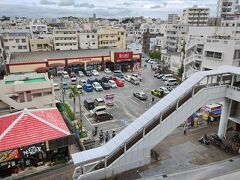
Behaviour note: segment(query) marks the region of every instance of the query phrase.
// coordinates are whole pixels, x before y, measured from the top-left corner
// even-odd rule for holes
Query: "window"
[[[23,49],[23,47],[22,46],[18,46],[18,49]]]
[[[92,35],[92,39],[93,38],[96,36]]]
[[[8,42],[8,39],[4,39],[4,42]]]
[[[13,41],[13,39],[9,39],[9,41]]]
[[[15,48],[15,46],[12,46],[12,48]]]
[[[16,39],[16,43],[19,43],[20,42],[19,39]]]
[[[87,35],[87,38],[89,38],[89,35]]]
[[[43,96],[50,95],[53,93],[50,91],[48,92],[43,92]]]
[[[9,50],[9,46],[5,46],[5,49],[8,50]]]
[[[42,44],[37,44],[37,49],[42,49]]]
[[[22,43],[26,43],[26,39],[22,39]]]
[[[27,49],[27,46],[23,46],[23,49]]]
[[[34,92],[33,97],[41,97],[42,95],[42,93],[35,93]]]
[[[218,52],[206,51],[205,56],[208,57],[221,60],[222,58],[222,53],[220,52]]]
[[[240,49],[236,49],[238,50],[235,50],[234,55],[234,59],[240,59]]]

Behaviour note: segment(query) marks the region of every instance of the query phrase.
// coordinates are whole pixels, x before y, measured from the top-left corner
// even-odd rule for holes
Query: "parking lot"
[[[85,92],[84,90],[81,96],[82,111],[83,119],[83,123],[87,131],[92,132],[95,126],[97,126],[99,131],[101,130],[106,131],[112,132],[114,129],[117,133],[133,121],[158,101],[161,99],[157,97],[152,95],[151,94],[151,90],[156,89],[163,85],[163,81],[159,79],[153,77],[154,73],[151,69],[149,63],[146,68],[142,68],[142,75],[143,81],[138,85],[134,85],[130,82],[124,81],[124,87],[118,87],[114,89],[104,90],[100,92],[92,91],[94,92]],[[114,119],[109,121],[105,121],[100,123],[96,123],[93,118],[89,117],[89,112],[83,105],[84,100],[87,98],[103,98],[107,94],[113,94],[115,95],[114,100],[115,98],[115,103],[114,107],[108,107],[106,111],[112,114]],[[135,92],[139,92],[143,91],[147,94],[148,100],[142,101],[132,95]],[[69,94],[68,89],[65,93],[65,101],[73,107],[73,100],[69,98]],[[59,84],[60,87],[61,81],[61,77],[54,77],[54,82]],[[105,74],[104,72],[100,72],[100,76],[95,77],[100,78],[103,76],[110,76],[114,74]],[[56,95],[62,100],[61,90],[57,90]],[[79,117],[79,105],[77,100],[76,107],[76,113]],[[86,80],[89,78],[85,76],[81,78],[77,77],[79,83],[80,78]],[[152,97],[154,97],[154,101],[152,104]],[[131,75],[131,73],[124,73],[124,75],[128,74]],[[68,81],[70,82],[70,78]]]

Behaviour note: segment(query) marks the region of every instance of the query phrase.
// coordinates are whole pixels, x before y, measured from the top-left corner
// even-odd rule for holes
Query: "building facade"
[[[36,24],[34,25],[30,25],[30,29],[33,35],[44,34],[46,34],[48,31],[47,25],[41,24]]]
[[[178,14],[168,14],[168,24],[176,24],[178,20]]]
[[[43,39],[31,39],[29,40],[30,46],[30,48],[31,52],[42,51],[52,51],[53,49],[53,40],[49,38],[45,38]]]
[[[58,30],[54,30],[53,32],[53,36],[54,50],[78,50],[78,38],[77,31],[75,30],[65,29],[62,29]]]
[[[7,31],[3,32],[2,36],[3,42],[3,46],[7,56],[10,56],[11,53],[18,52],[28,52],[30,51],[29,44],[29,40],[31,36],[30,32],[28,31],[21,31],[18,30],[14,31]]]
[[[99,29],[97,32],[98,36],[98,44],[99,48],[113,48],[126,49],[126,30],[122,28],[107,28],[103,29]]]
[[[22,110],[25,108],[32,108],[55,107],[55,100],[53,87],[52,83],[45,74],[41,74],[33,73],[35,74],[14,75],[4,76],[4,79],[0,83],[1,88],[0,97],[0,114],[7,114],[11,112]],[[19,72],[22,71],[20,67]]]
[[[225,19],[231,19],[231,20],[235,19],[235,17],[239,16],[240,11],[240,7],[239,0],[218,0],[217,9],[217,17]]]
[[[206,26],[208,22],[209,15],[210,9],[208,8],[198,8],[197,6],[193,6],[195,7],[184,9],[183,11],[182,22],[185,24],[187,24],[195,26]]]
[[[97,49],[98,47],[98,37],[97,33],[89,33],[85,32],[87,33],[79,33],[79,48],[82,49]]]

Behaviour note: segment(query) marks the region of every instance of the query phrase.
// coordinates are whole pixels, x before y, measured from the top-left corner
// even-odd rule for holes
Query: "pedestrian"
[[[112,134],[112,138],[114,138],[116,134],[117,133],[113,130]]]
[[[187,123],[185,123],[184,128],[184,135],[186,135],[187,125]]]
[[[152,103],[154,103],[154,97],[152,97]]]
[[[103,141],[103,131],[101,129],[99,136],[100,143],[104,142]]]
[[[107,143],[109,139],[109,135],[108,131],[106,131],[105,138],[105,142]]]

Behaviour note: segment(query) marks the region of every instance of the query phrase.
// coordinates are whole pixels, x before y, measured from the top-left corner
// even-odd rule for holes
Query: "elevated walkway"
[[[111,140],[103,146],[78,153],[72,154],[74,164],[80,165],[75,170],[73,176],[74,179],[100,179],[110,177],[122,172],[150,163],[150,150],[158,144],[189,117],[202,106],[206,104],[225,100],[227,92],[231,91],[231,97],[240,97],[240,90],[232,85],[236,82],[240,74],[240,68],[226,66],[217,70],[211,71],[199,72],[194,74],[156,104],[143,114]]]

